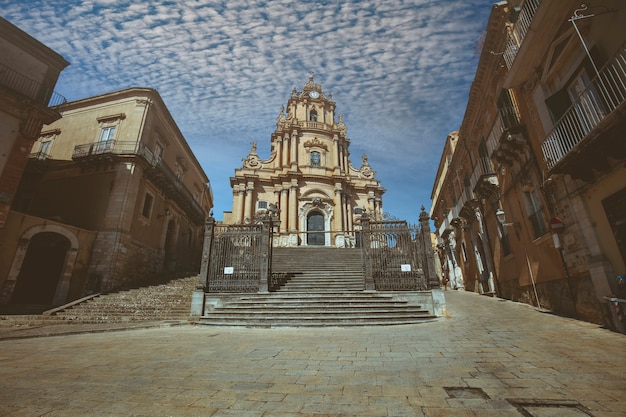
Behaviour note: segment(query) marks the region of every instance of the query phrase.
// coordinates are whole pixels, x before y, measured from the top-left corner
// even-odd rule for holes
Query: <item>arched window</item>
[[[311,166],[320,166],[321,164],[321,156],[319,152],[315,151],[314,151],[310,153],[311,157]]]
[[[316,111],[315,110],[311,110],[310,113],[310,121],[312,121],[316,122],[318,120],[317,118],[318,116]]]

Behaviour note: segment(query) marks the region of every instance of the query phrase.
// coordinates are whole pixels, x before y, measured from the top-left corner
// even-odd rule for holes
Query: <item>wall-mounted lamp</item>
[[[170,216],[171,212],[169,208],[166,208],[163,214],[159,214],[157,217],[157,218],[168,217]]]
[[[496,212],[496,217],[499,223],[503,226],[508,226],[519,227],[521,223],[517,222],[511,222],[507,223],[506,221],[506,217],[505,212],[501,209],[499,208]]]

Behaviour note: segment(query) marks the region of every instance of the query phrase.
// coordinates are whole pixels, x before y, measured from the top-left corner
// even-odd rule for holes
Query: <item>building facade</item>
[[[528,0],[494,3],[486,32],[476,74],[459,134],[459,141],[447,172],[436,180],[441,183],[438,201],[433,200],[433,216],[436,220],[441,254],[449,257],[451,250],[462,267],[467,289],[526,302],[592,322],[611,324],[611,313],[605,297],[626,296],[617,276],[626,273],[626,205],[626,146],[626,103],[626,34],[622,29],[626,23],[626,9],[621,1],[601,0],[585,6],[578,1],[557,2]],[[455,243],[446,238],[453,234]]]
[[[4,258],[0,265],[1,303],[60,304],[88,293],[98,292],[156,281],[160,276],[180,272],[199,272],[205,220],[214,202],[207,177],[157,91],[149,88],[131,88],[67,103],[57,107],[63,118],[44,127],[35,143],[26,169],[12,206],[11,223],[0,236]],[[34,295],[33,288],[42,288],[41,294]]]
[[[0,229],[4,226],[33,142],[37,139],[43,124],[55,121],[60,115],[53,106],[66,101],[63,97],[53,91],[60,73],[68,64],[63,57],[7,21],[0,17]]]
[[[233,192],[233,210],[224,214],[224,224],[239,224],[253,221],[256,215],[263,212],[273,205],[280,209],[280,226],[274,242],[276,246],[328,246],[347,247],[359,245],[360,216],[365,212],[374,221],[382,218],[382,196],[385,191],[375,177],[375,172],[370,166],[366,155],[362,155],[360,167],[356,167],[351,163],[346,125],[341,114],[335,120],[335,104],[330,94],[325,94],[321,86],[311,76],[301,91],[293,90],[286,107],[282,107],[276,122],[276,129],[271,136],[271,151],[269,159],[259,159],[255,142],[240,168],[235,170],[235,175],[230,181]]]

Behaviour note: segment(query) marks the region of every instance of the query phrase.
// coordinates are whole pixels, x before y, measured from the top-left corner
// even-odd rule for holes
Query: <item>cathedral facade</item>
[[[233,204],[231,212],[224,212],[224,224],[244,224],[254,222],[256,218],[274,207],[278,209],[280,223],[274,236],[274,246],[324,246],[351,247],[360,245],[361,218],[366,215],[370,220],[382,220],[382,196],[385,191],[375,177],[375,172],[370,166],[366,155],[361,156],[361,167],[354,166],[350,158],[347,128],[340,113],[335,121],[335,104],[331,94],[324,94],[321,85],[315,83],[312,74],[301,92],[294,88],[286,106],[282,107],[276,121],[276,129],[271,136],[271,152],[269,158],[264,160],[258,157],[256,141],[252,146],[241,168],[235,170],[235,176],[229,180],[233,191]]]

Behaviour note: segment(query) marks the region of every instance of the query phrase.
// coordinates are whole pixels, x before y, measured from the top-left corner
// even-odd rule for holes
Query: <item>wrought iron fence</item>
[[[428,288],[427,282],[420,259],[420,241],[419,236],[420,230],[419,226],[409,226],[406,221],[383,221],[381,222],[367,222],[364,226],[363,243],[366,277],[372,277],[375,289],[381,291],[407,291],[424,290]]]
[[[263,242],[262,236],[264,231],[262,224],[252,224],[250,225],[216,225],[213,229],[213,240],[211,245],[210,262],[208,270],[207,288],[208,292],[230,293],[234,292],[241,293],[258,292],[259,288],[261,272],[261,263],[264,251],[268,250],[267,243]]]

